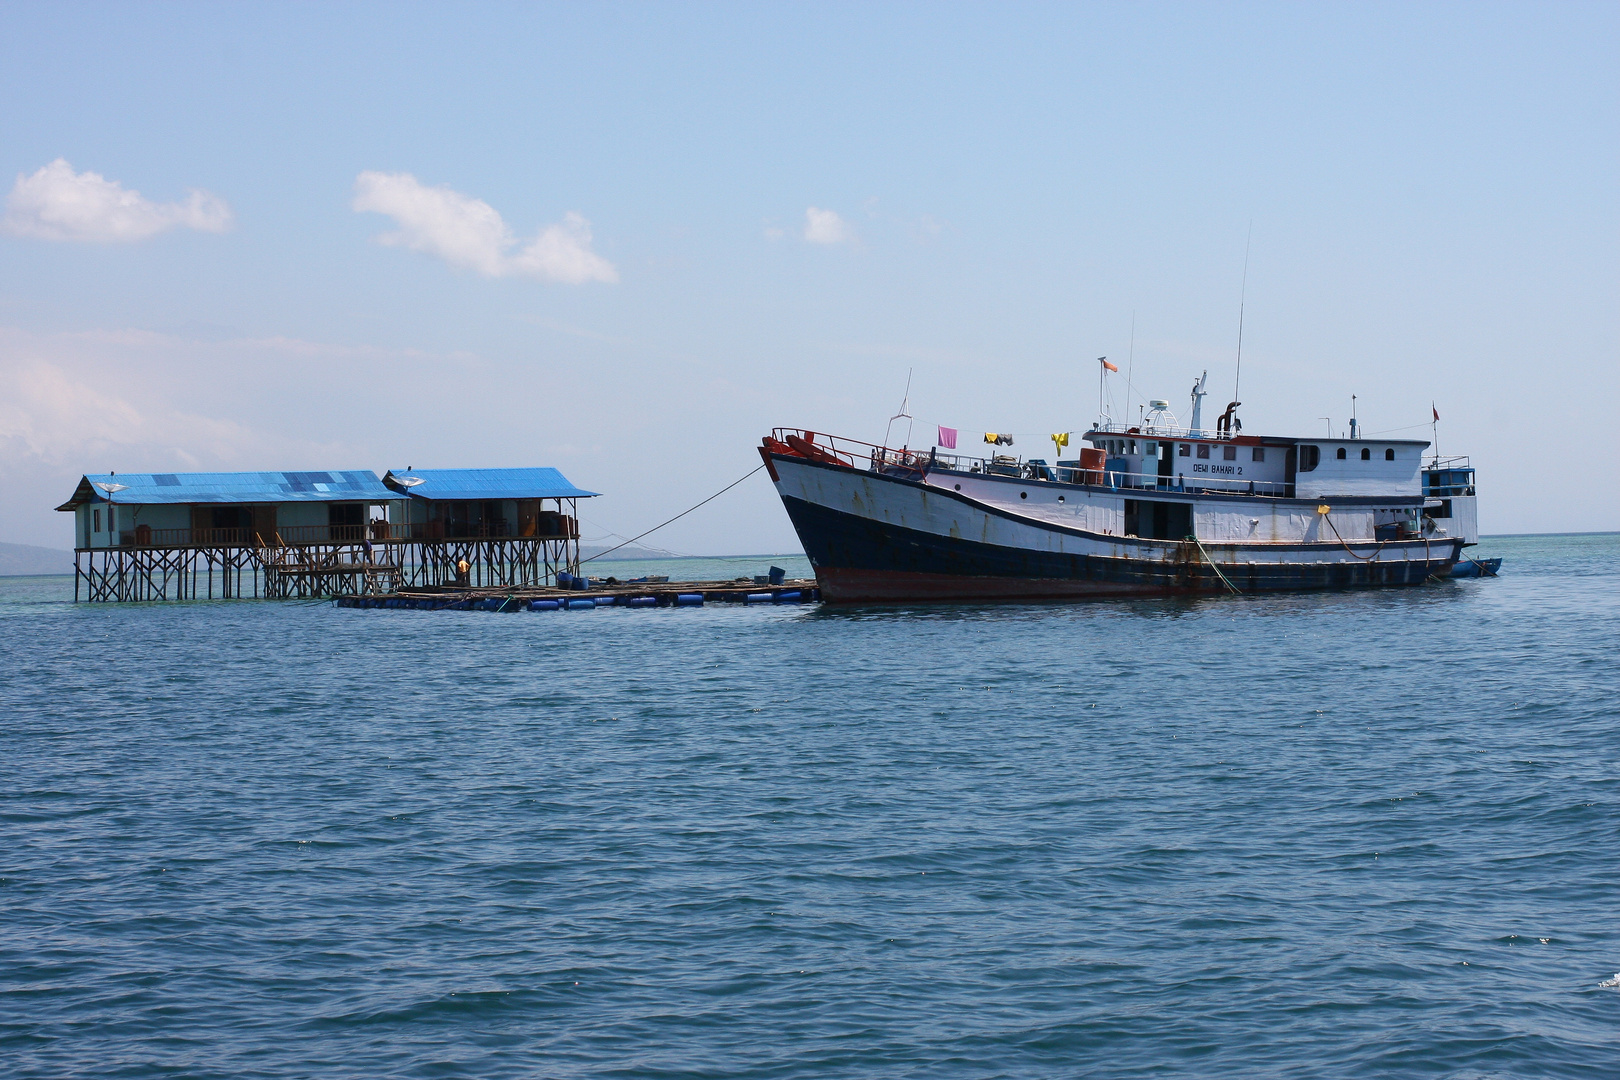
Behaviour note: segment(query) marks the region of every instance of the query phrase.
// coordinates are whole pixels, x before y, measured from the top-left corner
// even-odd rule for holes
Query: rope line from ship
[[[761,464],[744,475],[698,503],[671,518],[620,544],[580,561],[581,565],[601,558],[607,554],[633,543],[670,524],[712,501],[764,469],[765,465]]]
[[[1226,577],[1218,565],[1208,553],[1196,535],[1189,535],[1189,539],[1193,541],[1208,564],[1223,584],[1235,595],[1241,595],[1241,591]]]
[[[1370,555],[1363,556],[1358,554],[1344,539],[1332,521],[1326,507],[1319,507],[1318,512],[1331,529],[1340,543],[1351,556],[1361,561],[1370,561],[1377,560],[1382,551],[1391,541],[1380,541]],[[1423,538],[1425,545],[1425,561],[1426,581],[1442,581],[1428,568],[1433,565],[1430,535],[1424,533]]]

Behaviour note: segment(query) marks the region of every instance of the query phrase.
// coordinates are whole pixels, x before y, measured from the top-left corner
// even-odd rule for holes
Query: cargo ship
[[[1084,433],[1075,459],[1050,461],[991,452],[984,457],[889,447],[797,428],[776,428],[758,448],[828,602],[985,601],[1413,586],[1450,575],[1466,547],[1476,542],[1472,471],[1463,459],[1425,468],[1426,440],[1363,438],[1353,425],[1344,439],[1245,435],[1233,402],[1210,430],[1199,423],[1201,389],[1195,388],[1190,425],[1180,426],[1164,400],[1154,400],[1136,425],[1100,420]]]

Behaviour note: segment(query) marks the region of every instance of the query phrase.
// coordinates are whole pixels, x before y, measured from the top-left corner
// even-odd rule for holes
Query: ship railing
[[[1194,494],[1207,493],[1253,495],[1271,497],[1289,497],[1289,485],[1284,482],[1245,479],[1241,477],[1213,477],[1198,475],[1189,476],[1181,472],[1168,476],[1152,473],[1131,472],[1115,469],[1097,470],[1100,479],[1095,484],[1112,489],[1170,492]],[[1059,468],[1052,470],[1060,475],[1055,478],[1063,482],[1083,483],[1088,481],[1072,480],[1062,474],[1066,472],[1080,473],[1084,470]]]
[[[1219,440],[1229,440],[1240,436],[1240,431],[1155,425],[1139,423],[1108,422],[1094,425],[1090,430],[1105,433],[1149,438],[1172,439],[1177,438]]]
[[[1467,455],[1432,459],[1422,470],[1424,495],[1433,498],[1449,498],[1475,495],[1474,470]]]
[[[772,434],[775,440],[786,443],[789,435],[804,440],[818,450],[830,454],[848,467],[857,467],[857,462],[863,463],[870,471],[888,474],[921,474],[933,471],[969,472],[1011,476],[1034,476],[1033,468],[1045,467],[1049,472],[1055,468],[1037,460],[1027,464],[1019,455],[993,455],[986,457],[945,452],[936,446],[926,449],[894,448],[859,440],[794,428],[775,428]],[[1054,479],[1051,475],[1038,478]]]
[[[772,437],[784,443],[791,434],[853,468],[861,460],[872,472],[920,479],[929,473],[944,472],[999,476],[1039,482],[1053,482],[1123,489],[1198,493],[1202,492],[1289,497],[1289,485],[1284,482],[1253,480],[1240,477],[1188,476],[1181,472],[1172,476],[1107,469],[1084,469],[1074,461],[1051,464],[1040,458],[1030,459],[1010,454],[985,457],[944,452],[935,447],[924,450],[885,447],[872,443],[794,428],[774,428]]]

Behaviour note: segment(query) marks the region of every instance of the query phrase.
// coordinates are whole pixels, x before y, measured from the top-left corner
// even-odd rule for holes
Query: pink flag
[[[937,445],[944,448],[953,449],[957,448],[957,430],[948,427],[940,426],[938,429],[938,436]]]

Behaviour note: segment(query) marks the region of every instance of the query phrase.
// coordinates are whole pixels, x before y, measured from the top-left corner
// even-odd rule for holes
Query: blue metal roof
[[[421,499],[442,500],[546,499],[592,497],[600,494],[577,488],[555,468],[534,468],[388,471],[382,482],[393,490]],[[421,480],[420,484],[405,484],[408,479]]]
[[[118,487],[111,493],[111,502],[140,505],[212,503],[216,504],[356,501],[379,502],[398,498],[397,494],[383,485],[372,471],[340,471],[135,474],[87,474],[82,478],[72,498],[58,509],[71,510],[84,503],[108,501],[109,494],[102,485]]]

